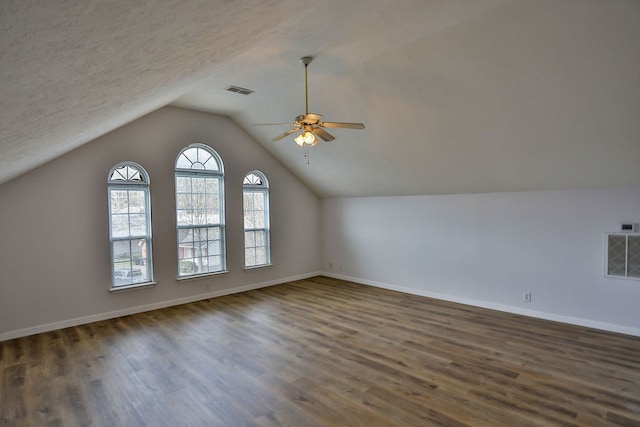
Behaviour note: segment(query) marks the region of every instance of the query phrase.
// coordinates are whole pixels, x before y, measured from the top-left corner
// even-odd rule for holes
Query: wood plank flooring
[[[252,291],[7,341],[0,343],[0,425],[21,426],[382,426],[640,426],[640,339],[632,337],[555,323],[414,296],[323,277],[318,277]]]

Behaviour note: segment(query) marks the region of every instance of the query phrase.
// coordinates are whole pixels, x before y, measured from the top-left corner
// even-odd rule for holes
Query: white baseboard
[[[516,307],[459,297],[412,288],[395,285],[327,272],[314,272],[265,282],[255,283],[227,289],[203,293],[182,298],[119,310],[45,324],[17,330],[0,333],[0,342],[16,338],[114,318],[164,308],[251,290],[308,278],[320,275],[354,282],[366,285],[447,301],[537,318],[634,336],[640,337],[640,329],[619,325],[531,310]]]
[[[416,295],[452,302],[510,313],[547,320],[569,324],[617,333],[640,337],[640,329],[626,326],[561,315],[525,309],[517,307],[499,304],[433,292],[420,289],[398,286],[380,282],[337,274],[330,272],[322,272],[321,274],[328,277],[345,280],[367,285],[401,292]]]
[[[107,312],[50,323],[2,333],[0,333],[0,342],[3,341],[21,337],[80,325],[124,316],[149,311],[193,302],[261,288],[312,277],[323,274],[319,272],[314,272],[270,281],[251,284],[215,291],[203,293],[186,297],[113,311]]]

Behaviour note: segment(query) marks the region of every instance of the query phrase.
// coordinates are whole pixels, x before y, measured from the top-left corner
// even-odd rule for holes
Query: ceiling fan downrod
[[[304,64],[305,82],[305,114],[309,114],[308,99],[308,77],[307,68],[308,66],[311,62],[313,58],[308,56],[305,56],[300,59],[303,64]]]

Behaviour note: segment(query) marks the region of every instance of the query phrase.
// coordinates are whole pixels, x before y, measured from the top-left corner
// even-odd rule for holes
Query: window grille
[[[144,168],[134,162],[122,162],[112,168],[108,176],[109,218],[109,229],[111,253],[112,290],[149,284],[153,281],[153,274],[151,250],[151,224],[149,178]]]
[[[244,229],[245,268],[252,268],[270,265],[270,237],[269,214],[269,189],[266,177],[260,171],[251,171],[245,177],[243,181],[243,205]]]
[[[183,278],[226,271],[224,200],[224,174],[222,160],[214,150],[203,144],[191,144],[183,149],[176,158],[175,175],[176,209],[178,265],[178,277]]]

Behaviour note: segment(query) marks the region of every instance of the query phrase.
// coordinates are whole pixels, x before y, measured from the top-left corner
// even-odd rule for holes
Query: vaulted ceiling
[[[165,105],[172,105],[229,116],[321,197],[492,192],[640,185],[640,1],[636,0],[246,0],[242,1],[128,0],[4,0],[0,2],[0,184]],[[329,121],[365,122],[365,130],[331,129],[337,140],[311,148],[309,165],[291,136],[277,142],[269,140],[288,128],[276,126],[251,126],[255,123],[290,122],[305,109],[302,55],[315,57],[309,68],[309,108]],[[231,84],[256,91],[246,96],[224,90]]]

